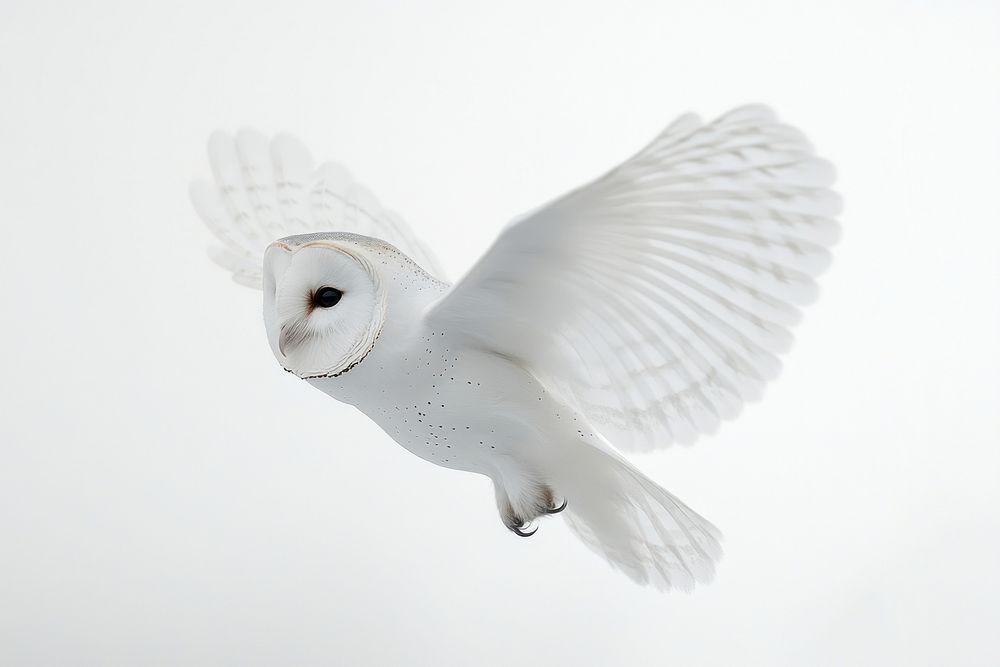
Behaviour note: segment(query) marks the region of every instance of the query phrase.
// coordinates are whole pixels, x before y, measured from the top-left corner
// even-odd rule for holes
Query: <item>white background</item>
[[[999,665],[1000,560],[1000,6],[995,2],[668,2],[591,7],[578,4],[160,2],[0,2],[0,195],[3,367],[0,460],[0,663],[7,665],[890,665]],[[322,158],[336,158],[406,217],[459,277],[508,219],[613,166],[687,109],[711,116],[753,100],[767,103],[804,131],[839,168],[845,231],[818,303],[809,310],[781,379],[737,421],[694,446],[637,457],[637,464],[724,530],[726,554],[714,583],[686,596],[638,588],[582,548],[556,519],[526,541],[501,528],[488,480],[427,465],[403,451],[352,408],[341,406],[277,368],[265,344],[258,293],[238,287],[205,259],[206,232],[188,204],[187,182],[208,173],[203,142],[214,128],[294,131]]]

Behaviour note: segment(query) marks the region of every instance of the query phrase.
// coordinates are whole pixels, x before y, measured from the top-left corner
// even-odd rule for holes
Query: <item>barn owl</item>
[[[502,524],[517,536],[531,536],[546,516],[559,514],[587,546],[638,583],[685,590],[711,579],[721,552],[719,530],[624,459],[622,452],[692,442],[735,416],[777,373],[802,306],[816,297],[815,277],[827,267],[838,230],[839,198],[830,189],[834,169],[816,156],[804,136],[762,106],[747,106],[707,123],[684,114],[644,148],[608,173],[509,223],[464,278],[450,285],[434,255],[401,219],[334,163],[317,166],[299,141],[279,134],[270,142],[254,131],[212,135],[207,146],[215,182],[195,181],[190,191],[196,210],[220,243],[210,254],[238,283],[263,290],[263,318],[269,344],[280,366],[339,401],[356,406],[405,449],[434,464],[490,477]]]

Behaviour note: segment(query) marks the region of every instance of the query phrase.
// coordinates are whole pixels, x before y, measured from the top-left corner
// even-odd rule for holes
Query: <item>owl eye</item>
[[[343,294],[339,289],[327,286],[317,290],[313,297],[313,304],[318,307],[323,308],[329,308],[335,306],[340,300]]]

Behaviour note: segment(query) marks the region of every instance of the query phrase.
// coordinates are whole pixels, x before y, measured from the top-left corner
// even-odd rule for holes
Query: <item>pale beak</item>
[[[292,336],[291,332],[293,327],[285,323],[280,329],[278,345],[281,355],[287,358],[288,355],[287,350],[292,341]]]
[[[278,347],[281,355],[287,358],[289,350],[301,345],[310,335],[309,329],[302,322],[296,321],[291,321],[282,324],[279,333]]]

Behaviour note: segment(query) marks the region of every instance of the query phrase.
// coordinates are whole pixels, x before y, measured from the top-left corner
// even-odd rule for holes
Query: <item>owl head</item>
[[[336,377],[361,362],[374,346],[385,322],[387,297],[379,272],[369,252],[350,235],[336,234],[312,234],[284,238],[272,243],[266,251],[263,265],[264,317],[268,340],[275,356],[285,369],[302,378]]]

